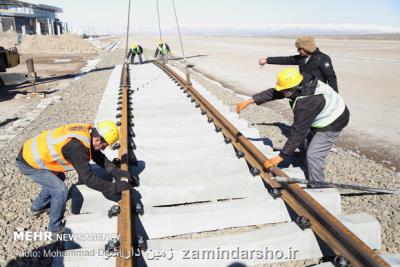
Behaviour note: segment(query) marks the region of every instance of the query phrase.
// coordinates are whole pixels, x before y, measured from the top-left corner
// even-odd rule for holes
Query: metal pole
[[[162,34],[161,29],[160,20],[159,7],[158,0],[156,0],[157,12],[158,18],[159,34],[160,42],[163,42],[162,38]]]
[[[174,0],[172,0],[172,2],[174,10],[175,18],[177,27],[180,40],[181,47],[184,60],[185,65],[185,69],[186,79],[187,84],[191,84],[190,77],[190,75],[184,50],[181,34],[176,10]]]
[[[125,54],[124,58],[126,58],[128,51],[128,46],[129,32],[130,16],[130,12],[131,0],[129,0],[128,13],[127,28],[126,39],[126,43]]]
[[[135,11],[133,7],[132,16],[132,36],[135,37],[133,36],[135,32],[135,18],[134,14],[135,15],[134,11]],[[134,6],[134,0],[132,0],[132,6]]]
[[[285,183],[290,184],[295,183],[311,185],[326,187],[331,187],[345,189],[350,189],[363,191],[379,193],[386,194],[400,194],[400,190],[393,190],[389,189],[379,188],[350,184],[334,183],[332,182],[318,181],[305,180],[301,179],[284,177],[280,176],[277,176],[272,178],[281,183]]]
[[[26,60],[27,67],[28,71],[31,75],[32,79],[32,92],[35,93],[36,93],[36,79],[37,75],[34,68],[34,63],[32,58],[30,58]]]

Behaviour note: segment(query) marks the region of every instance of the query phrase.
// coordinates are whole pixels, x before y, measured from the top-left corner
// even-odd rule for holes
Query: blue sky
[[[271,25],[281,25],[306,24],[311,25],[346,24],[371,25],[400,28],[400,0],[355,0],[351,1],[341,0],[328,0],[324,1],[312,0],[304,0],[300,1],[290,0],[275,1],[271,0],[175,0],[176,7],[181,25],[191,27],[211,27],[216,28],[224,26],[237,27],[246,27],[251,26],[262,27],[266,24]],[[83,28],[87,30],[103,32],[122,32],[126,24],[128,0],[116,0],[112,1],[104,0],[35,0],[31,2],[53,5],[63,8],[65,13],[59,15],[60,18],[76,28]],[[132,25],[137,29],[150,29],[157,30],[157,20],[155,0],[131,0],[133,16]],[[162,25],[166,28],[175,26],[171,0],[159,0]]]

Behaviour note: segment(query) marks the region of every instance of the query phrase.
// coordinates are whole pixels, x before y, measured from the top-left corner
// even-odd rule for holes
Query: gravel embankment
[[[43,242],[13,241],[13,231],[45,231],[48,223],[48,216],[43,214],[37,219],[30,218],[27,211],[39,191],[39,187],[27,177],[21,175],[15,164],[15,158],[24,141],[44,130],[75,122],[82,122],[89,123],[94,120],[102,94],[114,65],[121,63],[124,51],[120,49],[104,54],[96,69],[84,75],[80,79],[73,81],[61,92],[62,100],[49,106],[17,136],[10,142],[7,148],[3,148],[0,154],[0,206],[1,210],[0,217],[0,266],[47,266],[52,259],[21,257],[24,251],[32,251],[36,249],[51,248],[55,246],[49,242]],[[67,184],[70,185],[77,180],[76,172],[69,172],[67,176]]]
[[[400,173],[386,168],[383,164],[375,162],[353,151],[337,147],[329,155],[327,159],[326,174],[327,181],[360,185],[391,189],[400,189]],[[342,214],[349,214],[366,212],[376,217],[380,222],[382,229],[382,245],[381,252],[392,253],[400,253],[400,195],[389,195],[363,194],[359,191],[348,191],[341,191],[342,199]],[[270,139],[276,149],[281,149],[286,141],[288,132],[292,123],[290,119],[285,117],[272,108],[267,103],[260,106],[252,105],[241,112],[240,117],[248,121],[251,126],[255,127],[259,130],[262,137],[266,137]],[[220,101],[234,109],[236,105],[241,99],[230,90],[221,90],[221,86],[217,85],[202,75],[196,72],[191,72],[191,77],[199,82],[211,92],[217,96]],[[182,68],[177,63],[176,66]]]

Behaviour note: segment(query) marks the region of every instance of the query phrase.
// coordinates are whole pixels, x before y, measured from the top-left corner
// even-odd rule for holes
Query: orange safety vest
[[[23,146],[23,158],[29,165],[36,169],[43,169],[55,172],[66,172],[74,169],[73,168],[72,164],[65,159],[62,153],[62,148],[73,138],[75,138],[82,142],[89,150],[89,159],[91,159],[90,147],[91,143],[90,129],[92,128],[92,124],[70,124],[55,129],[42,132],[37,136],[25,142]]]

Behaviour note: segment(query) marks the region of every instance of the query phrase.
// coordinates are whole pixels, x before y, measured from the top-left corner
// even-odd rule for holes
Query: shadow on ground
[[[26,95],[31,89],[32,85],[30,82],[25,82],[19,85],[6,85],[0,86],[0,102],[9,100],[15,97],[15,95],[20,94]],[[110,67],[98,68],[94,69],[84,73],[69,74],[57,76],[53,76],[44,78],[38,77],[36,81],[36,86],[47,83],[62,80],[69,79],[77,77],[86,75],[90,73],[95,72],[103,71],[112,69],[116,66],[108,66]],[[59,90],[54,90],[52,91],[40,91],[40,93],[46,94],[50,94],[55,92]]]

